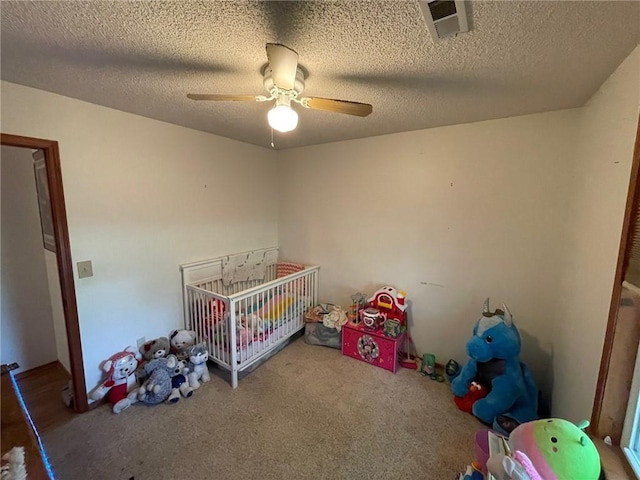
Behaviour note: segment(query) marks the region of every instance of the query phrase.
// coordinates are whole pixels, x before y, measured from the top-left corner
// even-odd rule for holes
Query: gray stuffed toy
[[[146,380],[148,376],[144,368],[147,363],[155,359],[166,357],[170,352],[170,343],[168,338],[164,337],[160,337],[147,342],[140,346],[139,351],[142,356],[142,361],[136,372],[136,377],[141,385]]]
[[[171,354],[164,358],[155,359],[145,364],[145,371],[149,377],[137,391],[136,400],[149,404],[158,404],[167,400],[172,392],[172,378],[173,372],[178,363],[177,358]]]
[[[210,375],[207,367],[208,351],[205,344],[201,342],[201,344],[196,345],[191,348],[189,360],[190,360],[188,378],[190,387],[194,390],[200,388],[200,382],[210,382]]]

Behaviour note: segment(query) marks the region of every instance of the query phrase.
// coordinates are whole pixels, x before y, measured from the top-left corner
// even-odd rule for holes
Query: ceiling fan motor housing
[[[275,85],[272,74],[272,70],[270,66],[266,66],[264,73],[264,77],[263,84],[265,88],[272,96],[277,98],[281,94],[285,94],[295,99],[298,96],[304,91],[305,83],[304,73],[301,67],[297,67],[296,77],[293,90],[288,90],[282,89]]]

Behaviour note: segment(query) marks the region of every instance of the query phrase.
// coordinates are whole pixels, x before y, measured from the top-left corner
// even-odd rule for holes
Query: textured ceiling
[[[1,79],[263,146],[271,142],[266,116],[270,104],[225,102],[196,102],[186,99],[186,93],[264,94],[260,69],[266,63],[265,42],[281,42],[299,52],[300,62],[308,72],[305,94],[370,103],[375,107],[370,117],[362,118],[295,107],[301,118],[296,131],[275,135],[276,148],[285,148],[581,106],[640,41],[640,2],[529,1],[473,2],[469,8],[472,31],[434,44],[415,1],[271,2],[121,2],[24,2],[1,2]]]

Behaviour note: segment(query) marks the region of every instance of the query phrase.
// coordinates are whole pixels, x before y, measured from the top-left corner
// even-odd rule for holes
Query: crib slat
[[[261,285],[259,281],[246,281],[227,286],[218,278],[184,285],[185,310],[185,325],[189,328],[193,328],[208,346],[211,360],[232,372],[232,387],[237,387],[237,373],[250,366],[304,327],[304,313],[317,303],[319,266],[307,267],[303,270],[277,279],[277,266],[274,264],[267,267],[265,281]],[[240,325],[247,330],[243,335],[238,335]],[[267,317],[260,317],[259,312]]]

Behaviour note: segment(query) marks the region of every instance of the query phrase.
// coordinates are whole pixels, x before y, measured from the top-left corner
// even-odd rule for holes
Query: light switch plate
[[[77,263],[78,273],[78,277],[81,278],[93,277],[92,262],[90,261],[83,261]]]

